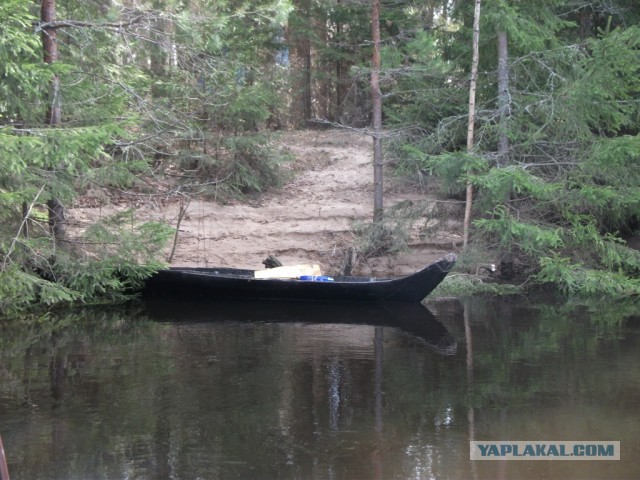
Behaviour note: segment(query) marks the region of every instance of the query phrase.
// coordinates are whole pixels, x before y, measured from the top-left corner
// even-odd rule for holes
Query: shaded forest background
[[[65,209],[90,188],[104,188],[127,193],[168,196],[186,201],[196,196],[230,196],[263,191],[282,182],[280,166],[287,157],[270,143],[272,133],[288,128],[340,126],[370,132],[373,119],[370,84],[372,51],[371,2],[347,0],[183,0],[42,0],[3,0],[0,11],[0,313],[38,303],[113,300],[164,265],[159,253],[174,231],[167,225],[136,220],[134,211],[127,211],[70,236],[65,223]],[[640,293],[640,255],[624,243],[640,227],[640,2],[631,0],[587,1],[576,0],[486,1],[482,6],[474,150],[465,151],[474,2],[458,0],[380,1],[381,68],[379,81],[383,102],[385,160],[398,174],[427,180],[445,199],[462,203],[467,182],[475,186],[471,252],[489,251],[502,262],[504,277],[554,285],[568,292],[632,295]],[[440,216],[458,214],[446,201]]]

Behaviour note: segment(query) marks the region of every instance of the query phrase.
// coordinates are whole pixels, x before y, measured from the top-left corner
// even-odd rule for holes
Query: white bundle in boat
[[[302,276],[318,276],[322,275],[320,266],[316,264],[300,264],[302,265],[285,266],[255,271],[254,275],[256,279],[279,278],[288,279],[301,277]]]

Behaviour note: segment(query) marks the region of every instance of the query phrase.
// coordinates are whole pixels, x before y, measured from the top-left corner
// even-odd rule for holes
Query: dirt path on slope
[[[285,132],[279,140],[296,158],[291,167],[295,173],[291,181],[281,188],[244,203],[223,204],[201,200],[192,201],[181,223],[178,243],[172,266],[223,266],[254,269],[264,268],[261,261],[269,254],[275,255],[286,265],[311,262],[320,264],[325,273],[336,273],[344,255],[344,248],[352,244],[355,239],[352,228],[354,222],[366,222],[371,220],[373,206],[373,174],[370,138],[355,133],[331,130]],[[426,241],[416,238],[411,241],[410,251],[399,255],[365,259],[358,263],[356,273],[366,275],[400,275],[412,272],[451,251],[453,244],[460,241],[459,234],[449,233]],[[385,208],[403,200],[424,201],[425,193],[387,181],[385,196]],[[164,220],[175,227],[180,206],[174,204],[152,208],[143,205],[137,211],[142,217]],[[79,216],[92,215],[89,211]]]

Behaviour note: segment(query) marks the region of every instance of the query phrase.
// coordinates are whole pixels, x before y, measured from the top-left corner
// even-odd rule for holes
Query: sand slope
[[[371,138],[353,132],[329,130],[284,132],[278,141],[297,158],[290,167],[294,172],[293,179],[281,188],[248,201],[228,204],[199,200],[192,200],[180,226],[180,233],[173,266],[224,266],[255,269],[263,267],[261,262],[269,254],[277,256],[284,264],[319,263],[327,273],[335,273],[343,257],[344,248],[354,242],[353,223],[370,221],[373,208],[373,169],[371,161]],[[416,234],[412,240],[410,251],[401,255],[364,259],[358,263],[357,274],[398,275],[412,272],[452,250],[452,245],[461,240],[456,231],[430,238],[423,238]],[[413,185],[400,185],[388,180],[385,192],[385,208],[403,200],[423,202],[427,196]],[[165,202],[153,205],[141,204],[137,213],[143,217],[165,220],[175,227],[180,206],[176,203]],[[94,208],[76,208],[71,212],[77,221],[108,213],[111,209],[104,207],[98,211]]]

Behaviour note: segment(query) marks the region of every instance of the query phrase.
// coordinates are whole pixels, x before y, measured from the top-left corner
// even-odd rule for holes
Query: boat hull
[[[146,297],[167,297],[216,299],[268,299],[294,301],[340,302],[420,302],[440,284],[455,263],[455,255],[451,254],[415,273],[404,277],[389,279],[382,279],[358,277],[335,277],[333,282],[320,282],[285,279],[255,279],[251,270],[243,270],[215,268],[172,268],[160,271],[146,281],[142,294]]]

